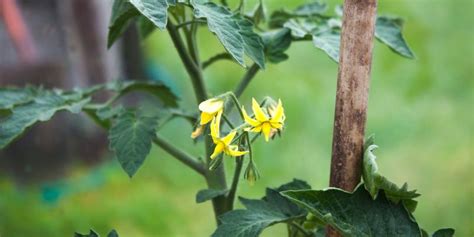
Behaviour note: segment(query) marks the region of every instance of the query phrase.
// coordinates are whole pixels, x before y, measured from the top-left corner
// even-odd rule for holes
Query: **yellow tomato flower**
[[[220,123],[222,112],[219,112],[216,117],[212,120],[210,127],[211,131],[211,136],[213,141],[216,146],[215,145],[214,151],[210,158],[213,159],[223,152],[227,155],[236,157],[237,156],[241,156],[247,153],[247,151],[239,151],[237,145],[231,145],[231,143],[234,138],[236,134],[236,131],[233,131],[229,133],[229,134],[222,138],[220,138]]]
[[[245,111],[244,107],[242,107],[242,111],[244,118],[245,122],[251,126],[248,130],[253,132],[257,132],[257,133],[261,132],[265,135],[265,140],[268,141],[271,136],[271,134],[278,130],[282,129],[285,119],[284,110],[280,99],[278,102],[278,105],[274,108],[269,109],[270,118],[265,114],[263,110],[259,105],[257,101],[253,97],[252,102],[252,109],[255,115],[255,119],[251,118]]]
[[[224,104],[224,100],[223,99],[215,98],[211,98],[200,103],[199,105],[199,109],[201,112],[201,116],[200,125],[204,125],[208,123],[220,112],[222,112]]]

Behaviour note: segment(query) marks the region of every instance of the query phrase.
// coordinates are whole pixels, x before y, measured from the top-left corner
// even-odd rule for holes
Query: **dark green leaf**
[[[28,87],[26,88],[0,88],[0,109],[10,109],[17,105],[29,102],[30,101],[34,98],[37,93],[38,95],[37,89],[36,89],[32,87]]]
[[[155,135],[157,124],[157,118],[153,117],[145,117],[133,112],[127,112],[120,115],[113,124],[109,132],[110,149],[114,151],[118,160],[122,167],[131,178],[133,176],[143,163],[150,151],[152,142],[156,135]]]
[[[102,120],[107,120],[115,117],[119,115],[124,112],[125,112],[125,108],[121,105],[117,105],[119,106],[113,106],[115,107],[109,106],[103,107],[99,109],[96,111],[96,115]]]
[[[414,58],[414,55],[407,44],[403,37],[402,32],[403,24],[403,20],[399,18],[394,18],[381,16],[377,18],[375,30],[375,37],[383,43],[390,47],[392,50],[402,56],[409,58]]]
[[[266,10],[263,0],[259,0],[259,2],[255,8],[250,16],[250,17],[255,25],[257,25],[261,23],[262,22],[266,22]]]
[[[266,32],[262,36],[263,42],[265,46],[265,54],[268,61],[272,63],[278,63],[287,60],[289,56],[285,52],[290,46],[292,41],[291,34],[290,30],[285,28],[280,29]]]
[[[210,200],[217,197],[226,195],[229,191],[230,190],[221,190],[209,189],[205,189],[199,191],[196,196],[196,203],[202,203]]]
[[[76,232],[74,235],[74,237],[99,237],[99,236],[95,231],[91,229],[89,233],[87,234],[81,234]]]
[[[106,87],[108,89],[114,91],[122,95],[126,94],[133,91],[141,91],[149,93],[154,96],[158,98],[162,101],[165,106],[172,107],[177,107],[178,98],[174,92],[167,86],[159,81],[155,82],[131,81],[115,81],[107,84]]]
[[[359,186],[354,193],[350,193],[337,189],[330,189],[322,191],[312,190],[288,191],[283,192],[283,195],[299,205],[305,208],[322,221],[333,227],[345,236],[362,236],[366,237],[379,236],[420,236],[420,230],[416,222],[414,222],[402,204],[395,204],[387,199],[382,191],[374,201],[363,186]]]
[[[417,197],[421,194],[416,193],[416,190],[409,191],[406,183],[400,188],[395,184],[391,182],[387,179],[378,173],[378,167],[375,160],[376,158],[372,151],[378,147],[375,145],[369,145],[369,143],[373,143],[373,140],[369,140],[366,143],[367,148],[364,154],[363,163],[363,178],[365,187],[374,199],[377,197],[379,190],[384,190],[387,197],[392,201],[397,203],[401,200],[409,200]],[[416,207],[413,202],[411,202],[409,207],[412,208]]]
[[[154,23],[157,28],[163,29],[166,27],[168,18],[168,12],[169,3],[175,4],[175,0],[170,2],[166,0],[129,0],[131,4],[135,6],[136,9],[144,16]]]
[[[314,46],[322,50],[332,59],[337,62],[339,61],[339,54],[340,36],[339,32],[329,31],[318,34],[314,34],[313,37],[313,42]]]
[[[149,20],[145,17],[144,16],[140,16],[137,20],[137,23],[138,31],[142,40],[147,38],[156,28],[156,26]]]
[[[303,218],[306,216],[307,212],[289,201],[278,193],[284,190],[297,190],[301,188],[311,188],[304,181],[294,180],[293,182],[283,185],[276,189],[267,189],[266,196],[259,200],[255,200],[240,198],[241,202],[248,209],[244,210],[235,210],[226,213],[219,218],[222,223],[212,235],[214,237],[256,237],[267,227],[277,223],[283,222],[297,218]]]
[[[90,101],[89,97],[84,98],[73,94],[62,94],[61,92],[49,91],[45,91],[29,102],[15,106],[11,111],[11,113],[0,121],[0,149],[5,147],[24,132],[28,128],[37,122],[41,122],[49,120],[57,112],[64,110],[68,110],[71,112],[76,113],[80,112],[83,106]]]
[[[116,230],[113,229],[110,233],[109,231],[109,235],[108,233],[107,237],[119,237],[118,232],[117,234]]]
[[[249,20],[243,18],[241,15],[232,13],[229,9],[211,2],[199,3],[195,1],[193,2],[194,10],[194,15],[198,18],[205,18],[208,24],[209,30],[215,34],[226,49],[239,64],[245,67],[244,54],[246,54],[256,63],[262,68],[264,68],[264,61],[263,44],[260,38],[252,29],[253,25]]]
[[[130,4],[128,0],[114,0],[112,9],[112,13],[109,25],[108,39],[107,46],[110,48],[113,44],[124,32],[130,24],[135,17],[139,15],[139,13],[134,6]]]
[[[327,5],[325,3],[317,2],[318,1],[309,3],[299,6],[294,12],[295,14],[299,16],[307,16],[320,15],[325,13],[327,9]]]
[[[332,30],[328,24],[326,23],[317,24],[312,22],[304,21],[299,21],[292,19],[283,24],[285,25],[283,26],[291,30],[293,36],[297,38],[305,38],[309,36],[312,39],[314,46],[322,50],[332,59],[338,63],[339,57],[340,32]]]
[[[276,11],[275,11],[271,14],[270,19],[268,25],[271,29],[279,28],[283,27],[284,23],[286,22],[293,17],[293,14],[285,10],[278,10]]]
[[[433,233],[432,237],[452,237],[454,236],[455,230],[451,228],[443,228],[445,229],[440,229],[438,230],[434,233]]]

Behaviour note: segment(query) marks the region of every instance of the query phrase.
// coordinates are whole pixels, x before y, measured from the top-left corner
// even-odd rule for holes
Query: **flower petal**
[[[210,128],[211,132],[211,136],[214,138],[219,138],[220,136],[220,127],[221,113],[219,112],[215,118],[212,121]]]
[[[219,143],[215,146],[214,151],[210,157],[212,159],[213,159],[221,153],[223,152],[225,147],[223,143],[219,142],[221,143]]]
[[[223,138],[222,137],[222,141],[226,146],[230,145],[230,144],[235,136],[236,135],[236,131],[231,131],[230,133]]]
[[[237,146],[233,145],[234,146],[230,146],[226,153],[227,155],[236,157],[238,156],[242,156],[248,153],[248,151],[239,151]]]
[[[256,120],[250,117],[247,113],[243,106],[242,107],[242,111],[245,122],[250,125],[254,127],[258,126],[259,125],[261,124]]]
[[[199,110],[210,114],[214,114],[223,109],[224,101],[221,99],[215,98],[211,98],[200,103],[199,106]]]
[[[213,119],[215,114],[211,114],[204,112],[201,113],[200,125],[204,125],[208,123]]]
[[[271,126],[269,123],[264,123],[262,126],[262,133],[263,133],[265,137],[265,141],[267,141],[268,143],[269,140],[272,127]]]
[[[281,100],[279,100],[276,108],[273,115],[272,114],[271,122],[282,122],[284,115],[284,111]]]
[[[252,100],[252,109],[254,113],[257,120],[261,122],[269,120],[268,119],[268,117],[267,117],[258,103],[253,97]]]

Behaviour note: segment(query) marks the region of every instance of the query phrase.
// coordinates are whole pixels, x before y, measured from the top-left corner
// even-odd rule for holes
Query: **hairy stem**
[[[202,74],[199,68],[187,52],[185,45],[175,25],[169,20],[167,26],[168,31],[172,41],[184,65],[186,70],[190,77],[192,82],[198,104],[203,101],[207,99],[207,94]]]
[[[204,164],[200,162],[195,159],[190,155],[180,149],[179,149],[159,135],[157,133],[155,139],[153,139],[153,142],[181,162],[187,166],[191,168],[197,172],[202,175],[206,175],[206,169]]]
[[[202,71],[199,65],[197,53],[194,54],[196,62],[193,59],[187,52],[183,41],[175,25],[170,20],[167,25],[167,28],[174,45],[175,46],[182,61],[191,79],[198,104],[207,99],[207,94],[202,75]],[[207,184],[210,189],[218,189],[220,190],[227,189],[227,185],[225,177],[225,173],[224,164],[222,164],[213,171],[206,170],[206,174],[205,176]],[[212,199],[215,217],[218,224],[219,224],[218,216],[228,211],[226,204],[226,198],[222,196]],[[210,136],[205,136],[205,146],[207,166],[209,167],[210,161],[210,157],[213,151],[212,149],[213,143]],[[188,47],[194,47],[195,52],[198,52],[195,46],[195,39],[193,36],[190,40],[194,41]],[[209,133],[209,129],[207,129],[205,134]]]

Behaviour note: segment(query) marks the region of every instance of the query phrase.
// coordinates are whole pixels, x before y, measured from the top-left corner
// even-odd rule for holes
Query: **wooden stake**
[[[345,0],[340,49],[339,67],[333,137],[332,155],[330,179],[330,186],[339,188],[352,192],[360,181],[362,164],[364,135],[365,129],[367,107],[374,36],[376,17],[377,0]],[[327,235],[332,237],[340,235],[333,230],[329,229]]]

